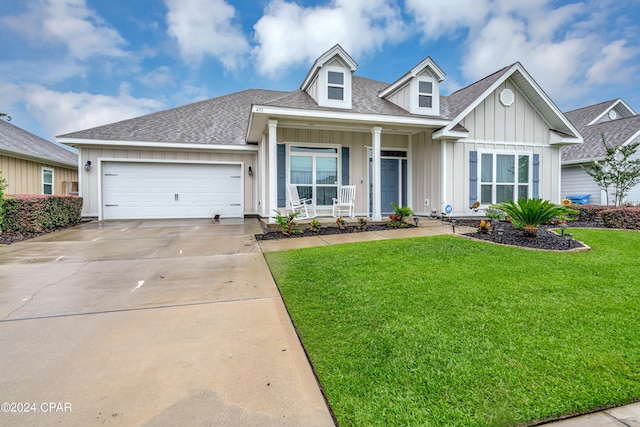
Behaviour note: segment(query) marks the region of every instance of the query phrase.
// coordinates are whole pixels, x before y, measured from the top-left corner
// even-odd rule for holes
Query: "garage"
[[[243,197],[242,164],[166,163],[120,162],[102,162],[102,219],[155,219],[178,218],[212,218],[216,215],[223,217],[244,217]]]

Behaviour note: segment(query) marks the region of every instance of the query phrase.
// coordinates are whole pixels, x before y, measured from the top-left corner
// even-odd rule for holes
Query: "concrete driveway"
[[[20,243],[0,248],[0,365],[2,372],[0,379],[0,425],[62,425],[228,426],[259,425],[326,426],[334,423],[253,234],[261,231],[257,220],[223,222],[191,221],[168,221],[93,222]]]

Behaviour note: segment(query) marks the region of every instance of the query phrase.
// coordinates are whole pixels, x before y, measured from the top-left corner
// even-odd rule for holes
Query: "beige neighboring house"
[[[62,147],[28,132],[5,121],[0,119],[0,168],[3,177],[7,182],[6,194],[54,194],[59,195],[78,194],[78,155]]]
[[[589,195],[589,204],[598,205],[605,205],[607,201],[607,195],[581,167],[588,166],[591,160],[600,161],[605,158],[606,153],[600,137],[604,133],[607,144],[613,147],[628,145],[640,140],[640,117],[623,99],[618,98],[564,113],[567,117],[583,136],[585,142],[579,146],[566,147],[562,151],[562,196],[583,195]],[[640,184],[631,188],[624,201],[639,205],[640,201]],[[615,204],[615,197],[611,193],[608,198],[611,205]],[[640,158],[640,152],[636,152],[635,158]]]
[[[81,165],[91,162],[90,172],[80,174],[80,194],[85,200],[83,215],[109,219],[180,218],[260,216],[266,218],[289,209],[287,185],[295,184],[301,196],[313,199],[319,215],[331,215],[332,200],[343,185],[356,185],[355,215],[380,220],[392,211],[391,203],[408,206],[418,215],[450,213],[457,216],[482,215],[489,204],[526,197],[560,201],[560,147],[582,143],[582,137],[519,62],[515,63],[445,97],[439,92],[446,73],[428,56],[391,84],[356,75],[357,62],[338,44],[317,58],[297,90],[286,92],[251,89],[91,129],[59,136],[57,141],[78,148]],[[469,209],[476,201],[482,203],[478,212]]]

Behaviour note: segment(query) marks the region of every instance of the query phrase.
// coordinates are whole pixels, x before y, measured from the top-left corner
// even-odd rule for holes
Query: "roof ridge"
[[[500,73],[505,71],[505,70],[514,66],[515,65],[519,62],[515,62],[511,64],[506,66],[484,77],[483,78],[472,83],[455,91],[445,97],[449,97],[455,94],[464,90],[480,83]]]
[[[563,112],[564,114],[573,113],[582,110],[589,109],[605,104],[611,104],[616,101],[620,100],[622,98],[617,98],[606,101],[604,101],[593,104],[586,106]]]

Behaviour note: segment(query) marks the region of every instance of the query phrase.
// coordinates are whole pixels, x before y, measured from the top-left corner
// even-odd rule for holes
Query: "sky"
[[[316,58],[339,42],[358,64],[356,75],[392,83],[429,55],[447,75],[441,90],[446,95],[519,60],[563,112],[619,97],[640,112],[640,0],[586,0],[580,1],[514,0],[156,0],[0,0],[0,111],[13,117],[11,123],[50,141],[61,135],[247,89],[297,90]]]

